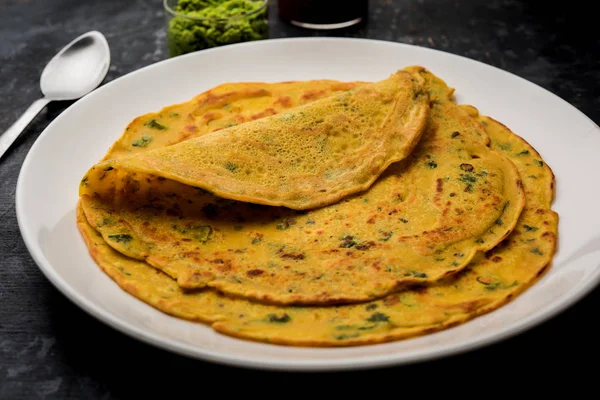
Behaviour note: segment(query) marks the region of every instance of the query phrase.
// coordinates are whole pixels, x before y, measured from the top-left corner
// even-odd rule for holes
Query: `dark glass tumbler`
[[[368,0],[278,0],[278,12],[281,19],[295,25],[311,29],[337,29],[352,26],[360,23],[366,20],[368,13]]]

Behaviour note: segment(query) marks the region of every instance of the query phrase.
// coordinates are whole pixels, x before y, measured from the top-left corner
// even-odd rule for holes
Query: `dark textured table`
[[[600,296],[598,289],[555,318],[514,338],[462,355],[401,367],[346,373],[324,374],[295,374],[245,370],[192,360],[157,349],[125,336],[92,318],[70,302],[45,279],[29,255],[19,233],[15,212],[15,187],[21,165],[28,151],[40,133],[70,103],[53,103],[39,115],[0,162],[0,399],[18,399],[55,398],[59,399],[132,398],[139,396],[174,397],[193,391],[200,396],[212,385],[226,395],[241,390],[262,395],[296,393],[319,393],[315,385],[326,385],[339,394],[364,388],[375,394],[384,389],[390,393],[403,393],[407,387],[419,387],[427,392],[435,387],[426,381],[443,377],[464,384],[484,383],[486,390],[481,395],[513,393],[515,379],[541,383],[532,376],[543,373],[542,385],[566,383],[564,372],[583,373],[587,368],[580,359],[597,360],[599,355],[596,322]],[[372,0],[368,25],[343,31],[317,33],[286,25],[277,19],[275,3],[271,5],[270,37],[313,36],[318,35],[363,37],[395,41],[435,48],[469,57],[502,68],[542,86],[573,104],[596,122],[600,124],[600,40],[595,32],[593,7],[570,1],[568,8],[541,1],[416,0]],[[111,47],[113,61],[106,81],[166,58],[164,19],[160,0],[0,0],[0,133],[5,129],[39,96],[39,76],[45,64],[61,47],[80,34],[95,29],[104,33]],[[587,380],[581,379],[572,387],[582,387]],[[281,392],[279,384],[286,385],[287,391]]]

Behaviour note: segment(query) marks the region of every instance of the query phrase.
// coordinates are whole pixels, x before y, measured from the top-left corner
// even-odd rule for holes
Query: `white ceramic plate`
[[[193,357],[242,366],[299,370],[323,370],[361,368],[407,363],[473,349],[527,329],[556,314],[582,297],[598,283],[600,275],[600,214],[597,207],[600,189],[590,181],[599,170],[600,128],[571,105],[536,85],[503,71],[475,61],[438,51],[395,43],[356,39],[303,39],[274,40],[228,46],[167,60],[142,69],[109,83],[74,104],[49,125],[36,142],[24,162],[17,186],[16,209],[22,236],[34,259],[48,279],[65,295],[89,313],[118,330],[151,344]],[[100,159],[134,117],[185,100],[220,83],[234,81],[276,81],[324,78],[373,81],[383,79],[396,70],[412,64],[424,65],[457,89],[457,102],[476,105],[481,113],[493,116],[522,136],[538,150],[556,174],[557,192],[554,208],[560,215],[559,244],[553,267],[539,282],[514,301],[498,310],[455,328],[411,340],[355,348],[323,349],[294,348],[249,342],[220,335],[203,325],[169,317],[125,293],[99,269],[90,257],[75,224],[75,212],[79,181],[90,166]]]

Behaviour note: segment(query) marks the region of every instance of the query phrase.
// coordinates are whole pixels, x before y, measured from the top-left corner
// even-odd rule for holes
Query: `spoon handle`
[[[45,98],[37,100],[23,113],[21,117],[0,136],[0,159],[3,155],[22,132],[37,115],[51,100]]]

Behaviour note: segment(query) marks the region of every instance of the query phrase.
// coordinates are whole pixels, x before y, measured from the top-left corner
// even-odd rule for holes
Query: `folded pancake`
[[[104,271],[124,290],[159,310],[177,317],[209,324],[217,331],[242,338],[270,343],[301,346],[351,346],[386,342],[431,333],[454,326],[496,309],[515,297],[535,282],[550,264],[555,251],[558,217],[551,209],[554,179],[551,170],[533,148],[506,127],[490,118],[478,116],[474,107],[462,107],[465,111],[482,122],[491,138],[491,148],[511,158],[523,179],[527,205],[518,220],[516,229],[498,246],[473,262],[460,273],[432,285],[415,287],[410,290],[392,294],[383,299],[362,304],[322,307],[273,306],[226,296],[213,289],[190,293],[184,291],[167,275],[143,262],[126,257],[115,251],[87,221],[81,207],[78,207],[78,224],[92,256]]]
[[[283,112],[311,102],[348,91],[365,82],[343,82],[332,80],[312,80],[310,81],[294,81],[274,83],[263,83],[259,86],[251,82],[228,83],[222,84],[200,94],[188,101],[168,106],[157,112],[148,113],[134,119],[126,128],[123,134],[112,146],[102,161],[133,155],[168,146],[213,132]]]
[[[282,206],[297,210],[310,209],[335,203],[346,196],[368,189],[388,166],[407,157],[419,140],[426,124],[429,107],[427,93],[423,89],[420,76],[398,71],[387,79],[376,83],[366,83],[344,92],[291,109],[285,113],[269,116],[196,137],[177,144],[104,161],[92,167],[85,177],[86,184],[80,186],[80,194],[110,195],[110,182],[119,171],[138,172],[166,178],[206,190],[222,198],[273,206]],[[145,121],[149,128],[157,131],[156,136],[166,136],[168,132],[158,133],[168,124],[154,119]],[[141,141],[132,142],[132,147],[143,147],[153,138],[143,136]],[[266,109],[265,113],[276,112]],[[215,109],[215,114],[222,111]]]
[[[84,194],[80,199],[88,221],[114,249],[130,257],[145,261],[168,274],[184,289],[198,289],[208,286],[229,294],[275,304],[329,304],[371,300],[401,289],[408,284],[432,282],[460,271],[481,251],[490,250],[511,232],[523,208],[524,198],[519,174],[508,158],[488,148],[489,139],[482,125],[465,110],[450,100],[453,90],[424,69],[416,68],[409,72],[425,80],[433,99],[427,127],[420,143],[407,160],[392,165],[367,192],[349,197],[338,203],[315,210],[297,211],[279,207],[270,207],[224,199],[200,189],[163,178],[136,173],[113,174],[113,189],[109,198]]]

